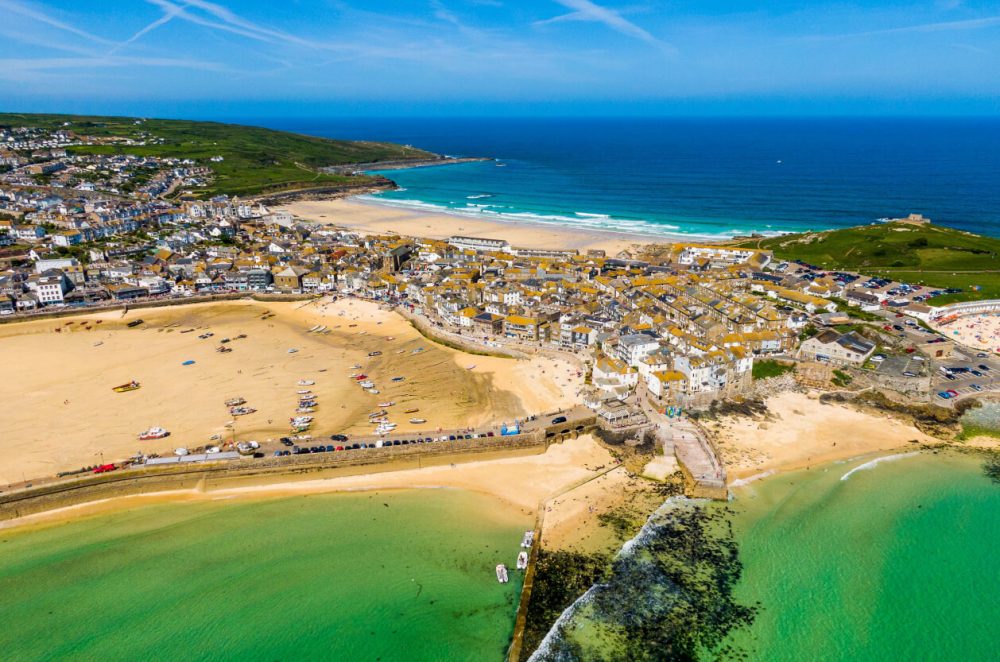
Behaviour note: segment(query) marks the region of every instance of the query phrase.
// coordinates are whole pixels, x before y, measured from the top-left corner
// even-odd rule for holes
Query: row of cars
[[[423,437],[408,439],[381,440],[370,442],[359,442],[348,444],[322,444],[311,446],[299,446],[286,437],[281,440],[282,445],[291,446],[290,450],[280,450],[274,451],[274,457],[367,449],[450,441],[476,439],[496,436],[494,432],[490,431],[482,433],[473,433],[446,435],[438,437]],[[347,441],[347,435],[331,435],[331,441]]]
[[[990,367],[984,364],[980,364],[974,367],[952,366],[942,366],[940,369],[945,379],[950,381],[954,381],[965,375],[970,375],[974,377],[987,377],[986,373],[990,372]],[[953,399],[961,395],[960,391],[953,389],[949,389],[938,392],[938,397],[945,400]],[[968,388],[975,392],[980,392],[983,390],[982,386],[976,383],[969,383]]]

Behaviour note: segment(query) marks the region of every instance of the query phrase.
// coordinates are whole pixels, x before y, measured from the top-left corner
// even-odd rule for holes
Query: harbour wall
[[[319,297],[314,294],[276,294],[236,292],[228,293],[177,298],[130,301],[122,301],[92,306],[69,307],[33,313],[0,316],[0,324],[6,324],[78,316],[123,309],[127,307],[130,311],[135,310],[194,304],[242,300],[252,300],[260,302],[289,302],[310,300]]]
[[[411,469],[499,458],[542,453],[553,440],[540,430],[531,433],[507,437],[484,438],[413,446],[363,449],[328,454],[240,460],[179,465],[140,466],[106,474],[86,476],[0,495],[0,521],[106,499],[168,491],[197,489],[203,491],[274,482],[288,482]]]

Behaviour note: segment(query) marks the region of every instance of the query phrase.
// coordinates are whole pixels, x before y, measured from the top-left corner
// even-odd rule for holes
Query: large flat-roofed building
[[[508,241],[500,239],[460,236],[452,236],[448,238],[447,243],[458,248],[465,250],[488,251],[507,251],[511,248]]]

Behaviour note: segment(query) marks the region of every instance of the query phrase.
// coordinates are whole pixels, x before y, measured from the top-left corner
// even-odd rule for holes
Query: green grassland
[[[920,225],[896,222],[828,231],[792,234],[775,237],[738,241],[739,245],[773,250],[777,259],[799,259],[826,269],[842,269],[940,288],[963,288],[962,293],[936,297],[929,302],[935,305],[981,298],[1000,298],[1000,239],[978,235],[942,226],[928,224]]]
[[[98,145],[71,147],[70,152],[93,154],[129,154],[193,159],[199,165],[211,168],[217,176],[209,186],[194,192],[199,197],[208,197],[222,193],[243,196],[316,187],[362,186],[376,182],[378,178],[324,173],[318,169],[324,166],[437,158],[434,154],[406,146],[378,142],[333,140],[249,126],[181,120],[137,120],[133,118],[62,115],[0,113],[0,126],[27,126],[51,129],[64,128],[83,136],[104,137],[118,136],[140,140],[150,137],[164,139],[162,144],[132,145]],[[212,156],[223,156],[221,163],[208,161]]]

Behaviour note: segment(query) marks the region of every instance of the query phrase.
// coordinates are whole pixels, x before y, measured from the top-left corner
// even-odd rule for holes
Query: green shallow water
[[[315,495],[254,502],[213,502],[149,506],[38,529],[0,532],[0,658],[7,660],[62,659],[92,660],[185,659],[502,660],[513,626],[522,575],[512,570],[510,584],[498,585],[493,568],[501,561],[513,568],[522,533],[532,521],[487,497],[457,490],[415,490],[398,492]]]
[[[866,462],[861,460],[766,479],[736,490],[734,523],[745,571],[737,593],[744,602],[760,601],[762,608],[752,629],[732,637],[755,660],[781,661],[818,660],[1000,660],[1000,488],[983,476],[980,456],[926,453],[884,462],[840,480],[850,469]]]

